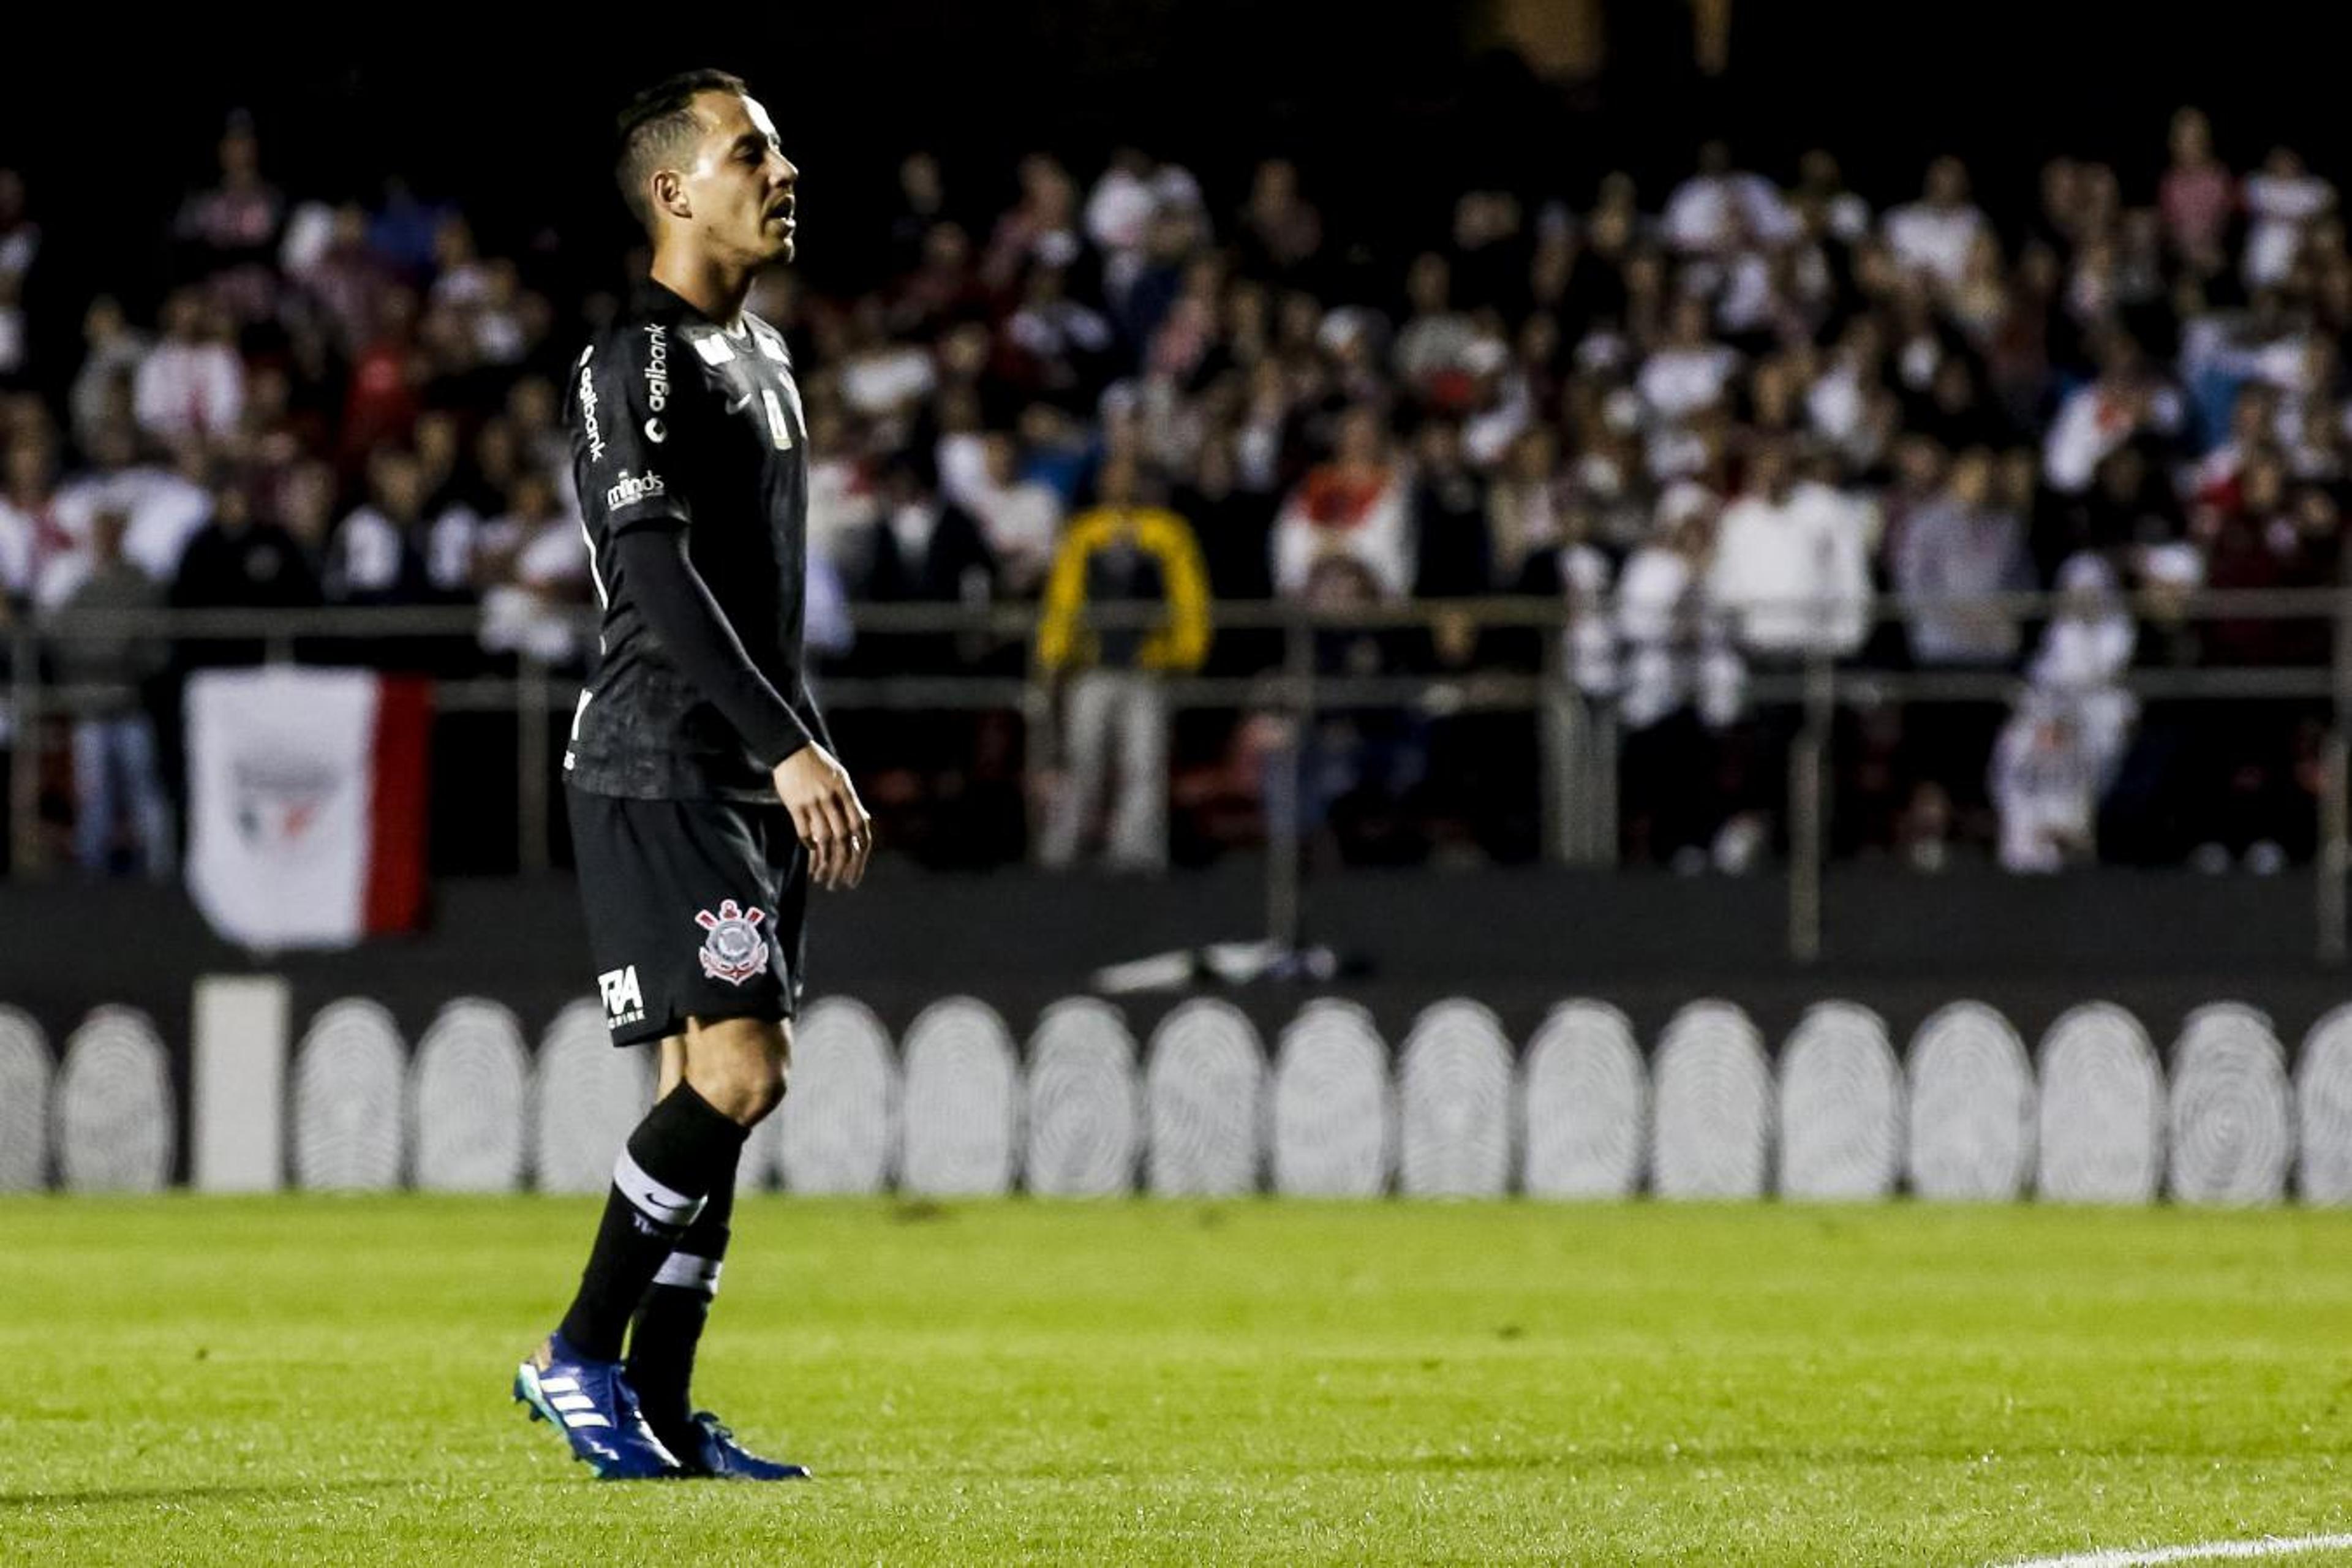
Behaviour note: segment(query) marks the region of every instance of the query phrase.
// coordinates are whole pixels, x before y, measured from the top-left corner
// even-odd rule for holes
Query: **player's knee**
[[[788,1049],[781,1028],[773,1025],[763,1027],[714,1028],[704,1030],[689,1048],[687,1076],[700,1095],[725,1116],[749,1128],[775,1110],[784,1095]]]

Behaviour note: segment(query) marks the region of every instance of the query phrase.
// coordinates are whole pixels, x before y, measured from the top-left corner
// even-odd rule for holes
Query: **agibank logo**
[[[647,359],[642,374],[646,384],[649,407],[656,413],[665,411],[669,387],[667,329],[664,323],[656,322],[646,325]]]
[[[598,403],[589,365],[593,353],[593,345],[581,355],[578,391],[583,431],[587,439],[591,461],[601,461],[605,450],[597,416]]]
[[[618,481],[606,493],[608,508],[615,510],[666,496],[666,483],[657,471],[648,469],[641,476],[633,476],[625,468],[618,477]]]

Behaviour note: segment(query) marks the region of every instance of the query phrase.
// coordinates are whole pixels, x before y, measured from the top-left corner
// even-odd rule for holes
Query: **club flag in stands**
[[[250,949],[349,947],[369,934],[415,929],[423,907],[430,687],[427,681],[363,670],[285,668],[202,671],[188,683],[185,706],[190,788],[189,883],[194,899],[219,935]]]

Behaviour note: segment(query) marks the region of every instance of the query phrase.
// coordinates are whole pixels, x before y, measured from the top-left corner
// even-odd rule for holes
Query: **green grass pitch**
[[[746,1199],[704,1359],[701,1393],[753,1445],[812,1465],[806,1486],[598,1485],[507,1399],[511,1367],[560,1312],[590,1235],[594,1205],[581,1199],[169,1198],[0,1200],[0,1563],[940,1563],[1982,1564],[2052,1552],[2352,1531],[2352,1213],[1998,1208],[1224,1203],[908,1205]]]

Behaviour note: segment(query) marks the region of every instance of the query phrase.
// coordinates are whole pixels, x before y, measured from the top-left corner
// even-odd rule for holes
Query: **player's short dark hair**
[[[640,225],[651,231],[654,220],[646,188],[651,173],[684,153],[701,133],[692,111],[693,99],[701,92],[713,91],[741,95],[748,90],[743,79],[714,68],[677,73],[638,92],[617,116],[615,173],[624,200]]]

